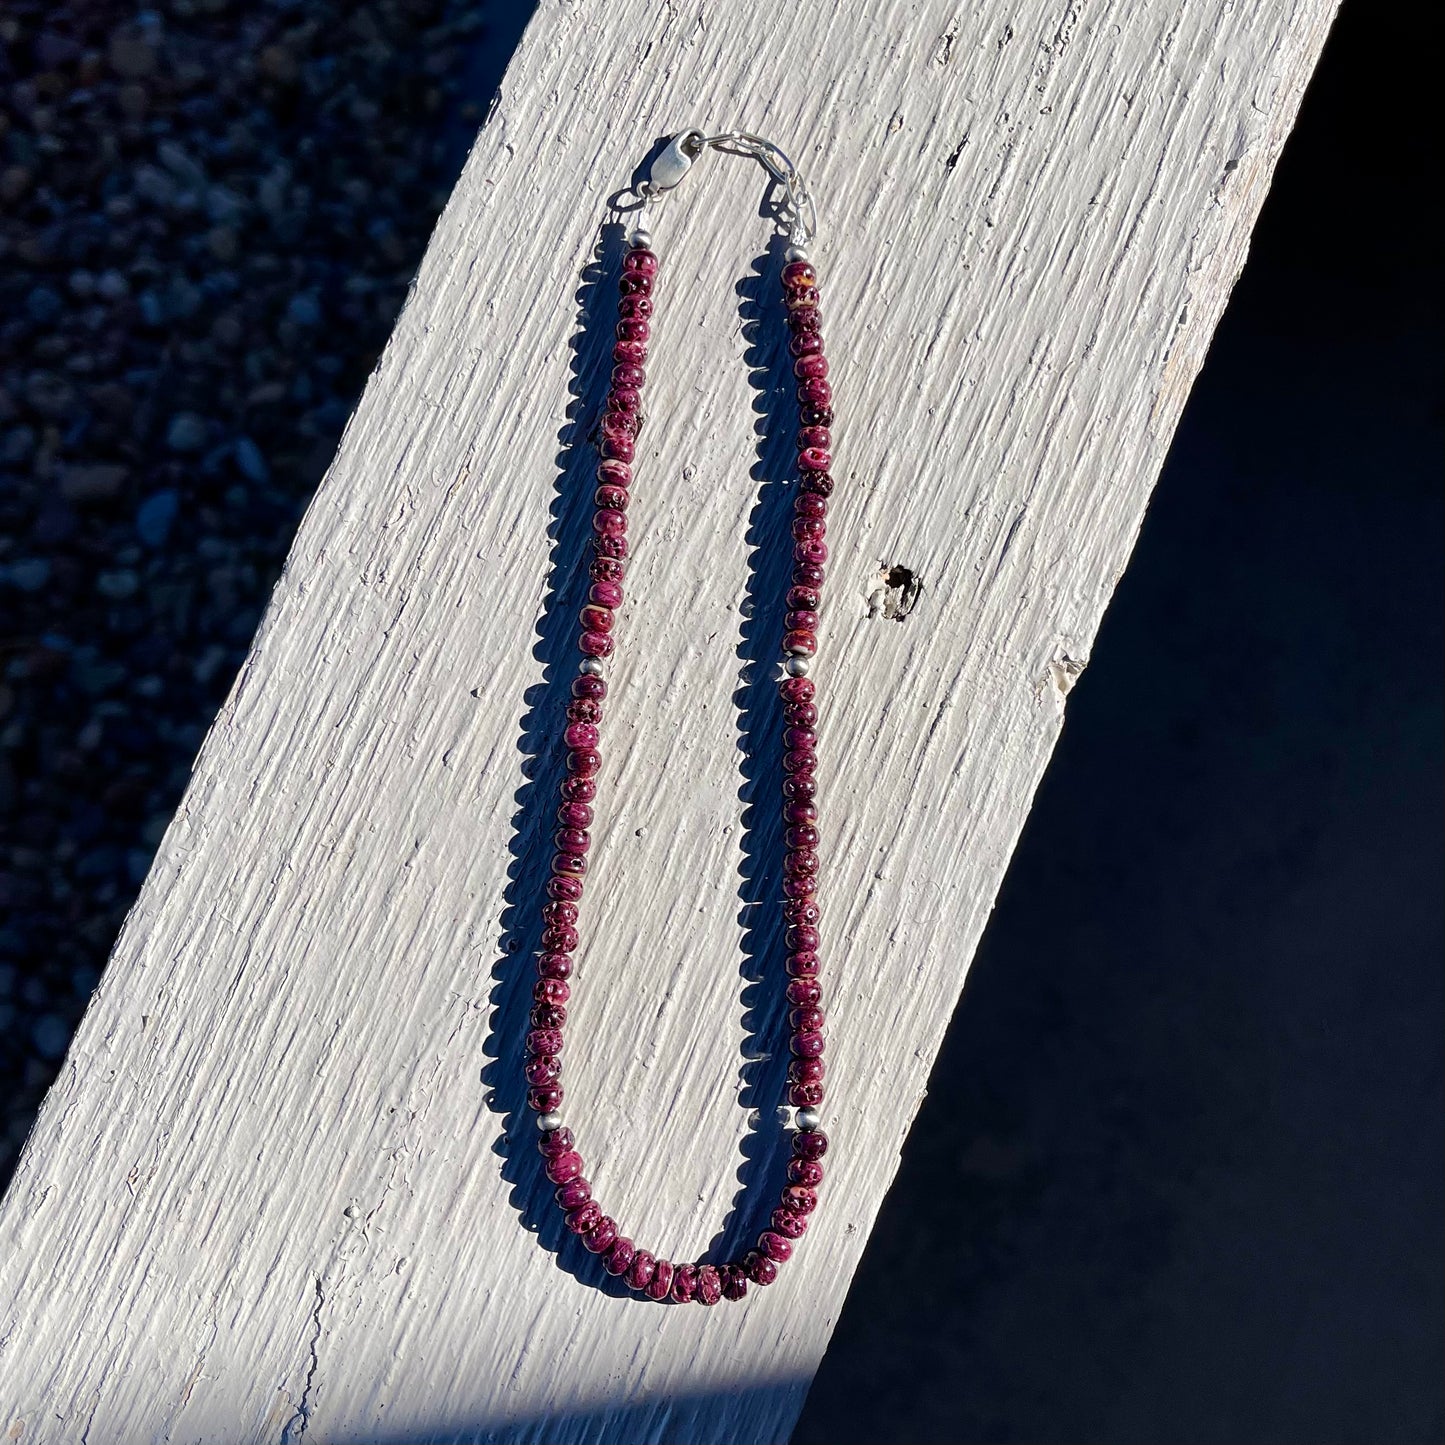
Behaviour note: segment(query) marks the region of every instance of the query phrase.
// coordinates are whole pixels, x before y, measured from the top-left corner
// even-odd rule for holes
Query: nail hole
[[[901,621],[911,613],[921,594],[922,587],[921,578],[909,568],[896,564],[883,566],[876,575],[875,582],[867,598],[869,618],[880,617]]]

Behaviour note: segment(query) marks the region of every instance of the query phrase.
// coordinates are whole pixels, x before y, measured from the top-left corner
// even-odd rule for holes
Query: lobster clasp
[[[672,189],[680,183],[703,148],[705,141],[704,133],[694,127],[675,136],[650,166],[646,187],[649,194],[658,195]]]

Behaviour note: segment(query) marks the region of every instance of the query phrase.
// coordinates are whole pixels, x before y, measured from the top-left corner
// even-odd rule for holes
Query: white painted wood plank
[[[1080,667],[1119,574],[1334,9],[1334,0],[1115,0],[1097,3],[653,6],[642,0],[553,0],[533,21],[431,245],[413,294],[298,537],[283,579],[0,1209],[0,1427],[28,1441],[775,1440],[785,1438],[837,1315]],[[695,122],[760,129],[797,154],[822,204],[820,263],[841,419],[821,666],[833,1162],[819,1219],[778,1285],[738,1306],[668,1309],[608,1294],[538,1218],[530,1121],[519,1112],[516,1062],[550,792],[561,691],[569,672],[599,349],[612,291],[594,264],[604,204],[654,138]],[[569,1108],[600,1195],[633,1235],[684,1258],[705,1251],[737,1202],[730,1238],[755,1232],[763,1200],[739,1185],[777,1163],[760,1060],[774,1017],[774,912],[753,903],[776,883],[777,831],[770,785],[744,820],[739,801],[776,769],[771,687],[739,692],[750,661],[772,657],[777,599],[763,587],[747,620],[750,567],[776,578],[790,402],[763,423],[757,386],[781,373],[756,169],[710,156],[658,221],[664,267],[599,825],[568,1055]],[[868,614],[880,566],[918,572],[923,596],[903,623]]]

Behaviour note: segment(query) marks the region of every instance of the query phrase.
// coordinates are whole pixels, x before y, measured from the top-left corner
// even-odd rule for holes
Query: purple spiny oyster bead
[[[820,1159],[826,1154],[828,1147],[828,1137],[820,1130],[800,1131],[793,1135],[793,1151],[796,1157],[806,1159]]]
[[[543,1157],[549,1159],[556,1158],[573,1150],[575,1141],[572,1131],[565,1126],[541,1135],[538,1141],[538,1148]]]
[[[703,1305],[711,1307],[717,1303],[721,1297],[721,1280],[717,1269],[710,1265],[702,1265],[697,1268],[696,1287],[696,1300]]]
[[[554,1056],[560,1054],[563,1047],[563,1035],[560,1029],[541,1029],[529,1032],[525,1041],[526,1050],[532,1054]]]
[[[696,1266],[689,1264],[679,1264],[675,1269],[671,1289],[671,1298],[678,1303],[690,1303],[695,1296],[697,1285],[697,1275]]]
[[[645,1250],[637,1250],[625,1280],[631,1288],[641,1291],[645,1289],[652,1279],[656,1268],[656,1260],[653,1254]]]
[[[601,1206],[594,1200],[590,1200],[567,1213],[564,1223],[570,1232],[580,1235],[587,1233],[599,1222],[602,1216]],[[776,1225],[777,1210],[773,1217]]]
[[[776,1263],[757,1250],[750,1250],[743,1260],[743,1267],[751,1281],[760,1286],[768,1285],[776,1280],[778,1272]]]
[[[764,1231],[758,1238],[758,1248],[768,1258],[776,1263],[784,1263],[791,1257],[792,1249],[791,1241],[774,1231]]]
[[[645,1287],[644,1292],[651,1300],[662,1301],[668,1299],[670,1295],[674,1273],[674,1264],[666,1259],[657,1259],[652,1279]]]
[[[610,1248],[618,1237],[617,1224],[609,1217],[604,1215],[589,1232],[582,1237],[583,1244],[591,1253],[601,1253]]]
[[[603,1259],[603,1268],[612,1276],[624,1276],[631,1266],[635,1253],[633,1241],[625,1237],[617,1236],[609,1247]]]
[[[732,1301],[742,1300],[747,1293],[748,1277],[741,1265],[733,1263],[721,1266],[719,1271],[724,1297]]]
[[[591,1198],[590,1182],[580,1176],[557,1188],[553,1194],[560,1208],[569,1212],[587,1203]]]
[[[785,1208],[774,1209],[770,1217],[771,1230],[791,1240],[799,1238],[806,1232],[808,1221],[804,1216]]]

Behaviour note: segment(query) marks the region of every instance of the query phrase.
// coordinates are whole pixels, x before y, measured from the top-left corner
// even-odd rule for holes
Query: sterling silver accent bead
[[[603,666],[600,660],[594,657],[585,657],[579,665],[579,671],[584,674],[601,677],[603,671]]]
[[[801,1108],[796,1111],[795,1120],[796,1127],[802,1131],[811,1131],[819,1128],[821,1121],[820,1113],[816,1110],[809,1108]]]
[[[810,670],[810,658],[804,655],[789,655],[784,664],[785,670],[790,677],[805,677]]]
[[[562,1116],[556,1112],[548,1112],[539,1115],[537,1121],[539,1129],[545,1133],[553,1132],[562,1126]]]
[[[788,247],[785,256],[788,262],[811,260],[810,255],[805,246],[796,244]]]
[[[653,245],[653,239],[651,233],[644,228],[640,227],[631,232],[627,239],[629,247],[652,249]]]

